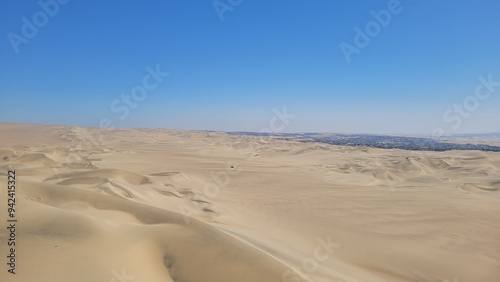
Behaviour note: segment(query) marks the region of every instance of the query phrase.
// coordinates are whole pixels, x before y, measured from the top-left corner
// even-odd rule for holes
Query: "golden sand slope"
[[[114,130],[101,136],[99,129],[0,123],[0,187],[6,187],[8,169],[17,171],[17,275],[8,274],[5,262],[0,268],[0,281],[133,281],[140,282],[173,281],[179,282],[270,281],[292,282],[307,281],[500,281],[500,154],[474,151],[454,151],[442,153],[343,147],[312,143],[300,143],[253,137],[231,136],[220,133],[138,129]],[[6,188],[0,191],[0,250],[3,257],[7,253]]]

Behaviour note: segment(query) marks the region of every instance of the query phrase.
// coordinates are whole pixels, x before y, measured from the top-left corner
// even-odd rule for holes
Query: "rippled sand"
[[[17,175],[17,266],[15,275],[9,274],[5,262],[0,268],[0,281],[19,281],[66,282],[71,281],[204,282],[277,281],[287,282],[310,281],[500,281],[500,153],[473,151],[421,152],[345,147],[203,132],[140,129],[114,130],[103,134],[97,129],[88,128],[0,123],[0,187],[7,187],[7,171],[15,168]],[[6,189],[1,189],[0,248],[2,256],[7,253]]]

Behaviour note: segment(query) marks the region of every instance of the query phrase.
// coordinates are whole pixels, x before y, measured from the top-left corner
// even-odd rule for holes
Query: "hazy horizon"
[[[286,131],[278,132],[256,130],[252,131],[238,130],[222,130],[178,128],[156,127],[118,127],[111,129],[97,126],[87,125],[79,125],[59,123],[48,123],[26,122],[22,122],[0,121],[5,123],[35,125],[61,126],[78,127],[90,128],[98,130],[103,130],[104,133],[107,130],[113,131],[112,130],[140,129],[163,130],[197,131],[206,132],[240,133],[250,133],[277,134],[324,134],[359,135],[401,136],[402,137],[428,137],[433,136],[430,134],[418,134],[390,133],[354,132],[344,132],[322,131],[302,131],[290,132]],[[465,133],[445,135],[446,134],[440,135],[443,137],[473,137],[490,136],[497,137],[500,133],[500,132],[486,132],[484,133]]]

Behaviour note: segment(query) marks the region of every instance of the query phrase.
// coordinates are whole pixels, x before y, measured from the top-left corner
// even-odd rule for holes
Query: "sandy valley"
[[[117,129],[101,134],[98,129],[77,127],[0,123],[0,247],[2,258],[0,281],[61,282],[76,281],[201,282],[398,281],[498,282],[500,278],[500,153],[473,151],[424,152],[336,146],[221,133],[151,129]],[[9,245],[7,188],[9,169],[16,172],[15,274],[9,273]]]

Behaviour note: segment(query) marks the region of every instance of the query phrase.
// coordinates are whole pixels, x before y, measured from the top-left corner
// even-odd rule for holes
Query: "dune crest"
[[[304,281],[454,281],[497,281],[500,276],[500,193],[500,154],[475,151],[421,152],[338,146],[208,132],[142,129],[122,129],[105,132],[99,140],[91,139],[99,129],[76,127],[0,123],[0,131],[5,137],[0,138],[0,182],[6,184],[8,169],[15,169],[18,175],[18,272],[14,277],[1,268],[0,281],[145,281],[206,282],[263,281],[291,282]],[[0,230],[0,250],[6,251],[7,230]],[[0,221],[5,222],[5,211],[1,210]]]

